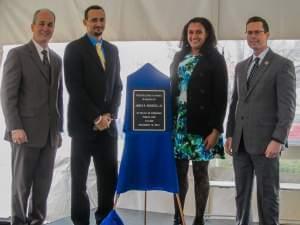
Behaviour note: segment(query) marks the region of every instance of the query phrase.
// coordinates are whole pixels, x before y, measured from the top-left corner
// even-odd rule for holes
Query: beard
[[[102,30],[101,32],[95,31],[94,34],[94,36],[98,37],[102,36],[102,32],[103,34]]]
[[[94,33],[93,31],[94,35],[94,36],[98,37],[102,36],[104,28],[99,26],[100,27],[96,26],[98,27],[94,27]]]

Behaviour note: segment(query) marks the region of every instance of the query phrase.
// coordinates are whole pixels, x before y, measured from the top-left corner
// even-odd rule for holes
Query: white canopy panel
[[[270,28],[271,39],[284,40],[288,39],[295,40],[300,39],[300,28],[299,24],[300,18],[300,0],[253,0],[249,1],[243,0],[220,0],[219,3],[220,8],[218,17],[219,19],[219,25],[218,29],[219,39],[228,40],[235,40],[244,39],[245,28],[245,24],[248,18],[252,16],[261,16],[265,18],[269,24]]]
[[[154,40],[175,40],[179,39],[183,25],[191,18],[195,16],[204,16],[210,18],[214,24],[218,21],[216,12],[218,0],[191,0],[187,1],[163,0],[153,0],[149,1],[145,0],[116,0],[108,1],[100,0],[96,1],[88,0],[83,1],[79,0],[47,0],[28,0],[24,1],[20,0],[0,0],[0,44],[11,44],[27,42],[31,37],[30,25],[34,11],[40,8],[48,8],[54,11],[56,15],[56,28],[52,42],[67,42],[81,36],[84,32],[84,27],[82,23],[84,11],[87,7],[93,4],[99,4],[105,8],[107,19],[107,26],[104,34],[107,39],[113,41]]]
[[[84,27],[82,24],[84,9],[93,4],[98,4],[104,7],[107,15],[107,27],[105,33],[105,38],[112,41],[140,41],[149,40],[156,41],[179,40],[183,26],[190,18],[197,16],[203,16],[209,18],[214,25],[219,39],[227,40],[244,38],[245,23],[248,17],[255,15],[263,16],[270,22],[272,39],[299,39],[300,35],[300,29],[297,23],[300,19],[300,15],[298,12],[300,8],[300,1],[296,0],[254,0],[250,1],[240,0],[152,0],[84,0],[38,0],[0,0],[0,45],[8,44],[23,43],[28,41],[31,37],[30,25],[32,20],[32,16],[35,10],[41,8],[49,8],[55,12],[57,20],[55,33],[52,42],[66,42],[76,39],[84,33]]]

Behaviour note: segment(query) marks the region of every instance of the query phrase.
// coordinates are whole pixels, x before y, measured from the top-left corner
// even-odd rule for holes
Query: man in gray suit
[[[12,49],[8,54],[7,59],[4,65],[1,89],[1,100],[6,126],[6,130],[5,139],[11,143],[12,151],[12,210],[11,219],[12,225],[42,225],[46,215],[46,203],[51,183],[55,158],[56,150],[61,144],[61,139],[60,132],[63,126],[62,93],[61,59],[56,53],[49,49],[48,43],[52,36],[54,30],[55,20],[55,16],[53,12],[47,9],[36,10],[31,27],[33,35],[32,40],[28,43],[22,46]]]
[[[275,53],[268,47],[267,42],[269,35],[269,28],[267,23],[262,17],[251,17],[247,22],[246,29],[247,41],[250,48],[253,49],[253,55],[236,65],[234,87],[228,119],[225,148],[227,153],[233,156],[233,163],[235,175],[236,189],[236,204],[237,208],[236,225],[248,225],[249,221],[251,194],[254,174],[256,175],[257,189],[258,210],[260,225],[279,225],[279,156],[284,144],[287,140],[289,132],[295,113],[295,102],[296,96],[295,91],[296,85],[294,64],[291,61]]]

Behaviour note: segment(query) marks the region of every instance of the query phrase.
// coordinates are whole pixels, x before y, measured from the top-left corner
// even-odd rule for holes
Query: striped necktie
[[[255,76],[255,74],[256,74],[259,67],[259,62],[260,58],[258,57],[256,57],[255,60],[253,67],[252,67],[247,80],[247,88],[249,88],[251,82]]]
[[[105,70],[105,69],[106,65],[105,67],[106,62],[102,48],[101,44],[99,43],[97,43],[96,46],[96,50],[99,57],[104,70]]]
[[[41,52],[43,56],[43,61],[42,61],[47,75],[49,80],[49,83],[51,83],[51,68],[48,56],[48,54],[47,50],[43,49],[45,50],[42,50]]]

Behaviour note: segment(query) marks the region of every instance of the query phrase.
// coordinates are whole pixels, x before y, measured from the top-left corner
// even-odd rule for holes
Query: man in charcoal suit
[[[262,225],[279,225],[279,160],[280,154],[287,139],[295,113],[295,103],[296,97],[295,90],[296,86],[295,71],[293,63],[289,60],[275,53],[268,47],[267,42],[269,35],[269,27],[266,21],[260,17],[252,17],[247,21],[246,28],[247,41],[250,48],[253,49],[253,55],[241,62],[236,67],[235,74],[234,89],[228,119],[225,148],[228,154],[233,155],[233,163],[235,175],[236,189],[236,204],[237,208],[236,225],[249,225],[250,203],[254,173],[256,175],[259,222]]]
[[[52,179],[56,150],[61,144],[61,133],[63,125],[62,84],[62,78],[61,74],[62,64],[61,59],[56,53],[49,49],[48,44],[53,34],[55,23],[55,16],[53,12],[47,9],[41,9],[34,12],[33,21],[31,27],[33,35],[32,40],[27,44],[14,48],[9,52],[4,65],[1,89],[1,100],[6,126],[5,139],[11,143],[12,151],[12,202],[11,221],[12,225],[42,225],[46,216],[46,205]]]

